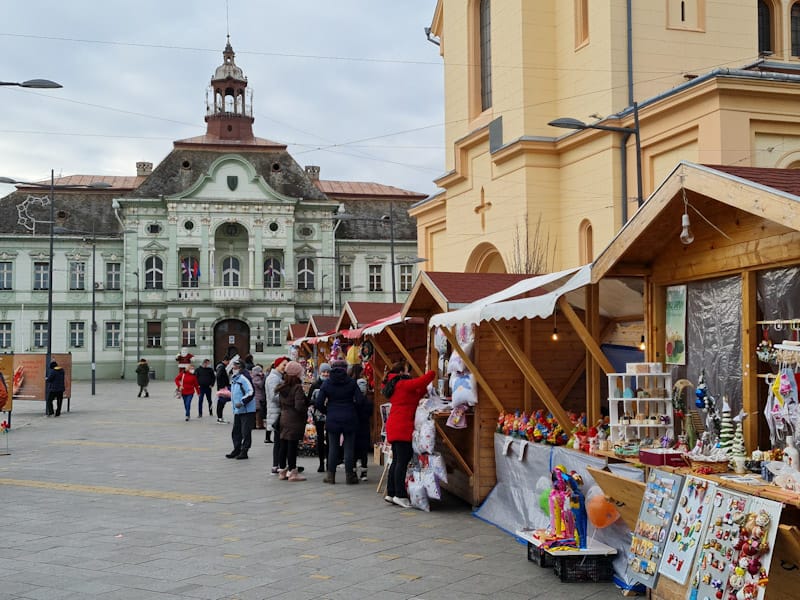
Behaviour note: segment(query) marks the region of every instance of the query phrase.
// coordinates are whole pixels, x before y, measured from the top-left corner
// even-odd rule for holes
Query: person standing
[[[277,443],[279,436],[277,430],[279,423],[280,407],[276,392],[276,388],[283,381],[283,375],[288,358],[283,356],[276,359],[273,363],[270,372],[265,381],[265,400],[267,405],[266,416],[266,426],[265,443],[272,443],[271,434],[275,431],[275,439],[276,445],[273,449],[273,460],[272,473],[277,475],[278,467],[278,452]]]
[[[198,404],[198,417],[202,417],[204,402],[204,398],[207,400],[209,416],[213,416],[212,405],[212,386],[214,385],[216,377],[214,369],[211,368],[209,359],[204,359],[200,367],[195,370],[195,375],[197,379],[199,389]]]
[[[420,399],[425,395],[427,387],[437,374],[432,370],[417,378],[410,378],[408,364],[403,360],[394,364],[385,378],[382,393],[391,403],[389,415],[385,425],[387,442],[391,443],[392,453],[392,461],[388,473],[386,501],[408,509],[411,505],[407,495],[405,480],[408,465],[413,457],[412,441],[415,413]]]
[[[253,386],[243,372],[243,363],[239,360],[233,360],[232,365],[232,374],[230,382],[231,400],[234,419],[231,435],[234,449],[225,457],[233,459],[248,459],[248,453],[251,446],[251,433],[255,423],[255,402]]]
[[[365,399],[364,403],[357,408],[358,418],[358,426],[355,439],[355,457],[356,463],[361,463],[360,476],[360,481],[367,481],[367,475],[369,454],[372,449],[371,434],[371,421],[374,407],[374,403],[367,395],[367,381],[363,377],[363,368],[360,363],[350,366],[350,376],[354,380]]]
[[[230,384],[230,380],[228,372],[229,359],[227,357],[222,359],[220,363],[216,367],[215,371],[217,392],[217,405],[216,409],[217,415],[217,423],[224,424],[223,412],[226,402],[230,399],[230,395],[220,394],[219,392],[226,389],[229,393]]]
[[[256,412],[255,429],[260,430],[265,429],[266,403],[266,392],[265,385],[266,375],[263,370],[263,368],[260,364],[254,366],[251,372],[251,376],[256,403]]]
[[[179,374],[175,378],[176,387],[183,400],[185,412],[185,421],[190,421],[191,404],[195,393],[199,393],[199,387],[194,372],[194,368],[190,365],[181,366]]]
[[[65,388],[65,373],[55,360],[50,363],[50,370],[46,379],[48,387],[48,394],[46,404],[46,412],[47,416],[53,415],[56,417],[60,416]],[[56,400],[56,406],[55,413],[53,410],[53,400]]]
[[[150,370],[148,362],[145,358],[141,358],[135,371],[137,375],[137,384],[139,387],[139,391],[137,397],[141,397],[144,392],[144,397],[149,397],[148,384],[149,386],[149,374]]]
[[[316,407],[316,400],[322,385],[329,377],[331,369],[329,363],[323,363],[319,366],[318,377],[312,385],[309,390],[308,396],[311,406],[312,419],[316,430],[316,449],[319,462],[318,472],[322,473],[326,471],[325,466],[325,460],[327,455],[326,434],[325,426],[326,414]]]
[[[357,484],[359,480],[355,472],[354,450],[356,433],[358,426],[358,409],[364,401],[364,397],[354,380],[347,375],[347,362],[339,360],[331,362],[331,373],[328,380],[322,384],[316,402],[316,408],[326,412],[326,427],[328,439],[328,462],[325,483],[335,484],[335,472],[338,460],[339,436],[344,438],[343,448],[347,484]]]
[[[280,480],[303,481],[307,479],[299,474],[296,462],[299,441],[303,438],[307,414],[306,394],[303,389],[302,380],[303,367],[298,362],[290,361],[286,363],[283,382],[277,386],[276,390],[278,394],[281,411],[279,418],[280,422],[279,456],[279,468],[278,475]]]

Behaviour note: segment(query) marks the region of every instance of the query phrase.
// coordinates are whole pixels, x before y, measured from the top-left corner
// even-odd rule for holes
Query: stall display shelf
[[[673,410],[671,397],[672,377],[670,373],[608,373],[610,439],[612,443],[631,440],[649,438],[656,441],[663,437],[674,438]]]

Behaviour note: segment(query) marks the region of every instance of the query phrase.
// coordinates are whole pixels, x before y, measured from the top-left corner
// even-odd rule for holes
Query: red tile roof
[[[703,165],[709,168],[735,176],[740,178],[749,180],[755,183],[800,196],[800,169],[749,167],[716,165]]]
[[[308,323],[298,323],[296,324],[290,324],[288,332],[289,335],[288,340],[295,340],[305,336]]]
[[[402,310],[403,303],[359,302],[347,302],[347,305],[356,319],[358,326],[362,326],[382,318],[387,317]]]
[[[510,286],[519,281],[530,278],[532,274],[469,273],[425,271],[424,274],[447,300],[449,305],[455,305],[471,303]]]
[[[320,190],[327,195],[354,196],[364,196],[368,197],[385,196],[415,198],[425,198],[427,195],[387,185],[369,182],[334,181],[328,180],[316,180],[315,183]]]
[[[94,183],[105,183],[110,185],[110,188],[97,188],[96,191],[121,190],[128,190],[137,188],[146,178],[145,176],[115,176],[93,175],[72,175],[55,178],[54,185],[59,186],[87,186]],[[46,187],[50,185],[50,179],[37,182],[37,189],[40,186]],[[20,190],[27,188],[23,183],[17,186]],[[90,191],[92,188],[87,188],[80,191]]]
[[[315,330],[311,333],[317,334],[317,335],[331,332],[336,328],[339,318],[338,316],[334,316],[312,315],[309,323],[315,325]]]

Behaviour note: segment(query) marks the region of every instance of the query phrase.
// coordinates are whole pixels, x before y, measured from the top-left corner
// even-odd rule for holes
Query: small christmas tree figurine
[[[737,417],[733,419],[735,423],[735,431],[729,455],[732,457],[746,457],[746,449],[744,444],[743,431],[743,421],[748,414],[742,409]]]
[[[731,414],[731,409],[726,397],[723,395],[723,403],[721,425],[719,438],[720,446],[726,453],[730,454],[734,438],[734,423]]]

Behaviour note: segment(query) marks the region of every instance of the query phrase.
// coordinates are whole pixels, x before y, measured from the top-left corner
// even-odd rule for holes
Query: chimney
[[[307,165],[309,166],[305,166],[305,171],[308,177],[314,182],[319,181],[320,170],[320,166]]]
[[[141,161],[136,163],[137,176],[148,176],[152,173],[153,167],[153,162],[145,162]]]

